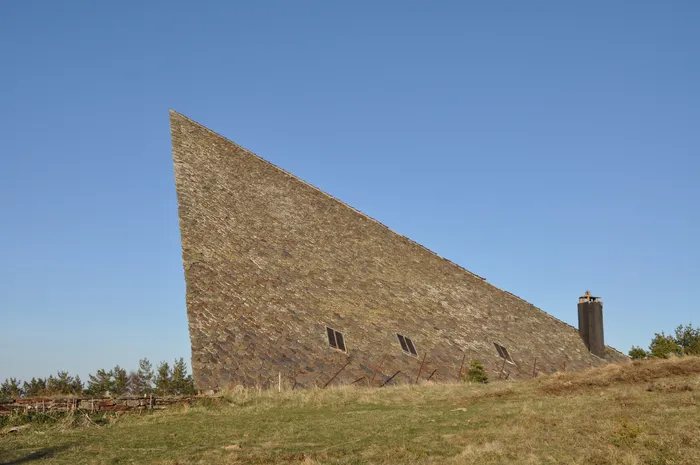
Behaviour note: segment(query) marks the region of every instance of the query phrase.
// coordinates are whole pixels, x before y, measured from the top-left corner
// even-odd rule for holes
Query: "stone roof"
[[[320,383],[345,366],[334,382],[348,382],[374,373],[374,367],[384,360],[378,380],[400,371],[394,382],[415,378],[418,360],[402,351],[396,333],[409,336],[436,377],[455,380],[461,359],[480,360],[493,371],[507,371],[509,377],[531,376],[535,357],[538,371],[581,368],[606,362],[588,353],[575,328],[379,223],[375,220],[182,115],[171,110],[171,132],[187,294],[187,308],[192,350],[192,366],[199,389],[218,389],[232,384],[261,385],[276,384],[281,373],[289,383],[306,386]],[[330,348],[326,326],[344,334],[346,353]],[[494,343],[506,348],[515,363],[504,363]],[[610,348],[607,358],[620,361],[626,357]]]

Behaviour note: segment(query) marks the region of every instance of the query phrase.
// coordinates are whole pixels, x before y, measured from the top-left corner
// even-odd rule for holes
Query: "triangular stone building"
[[[565,369],[577,369],[626,358],[608,347],[602,357],[592,355],[574,328],[440,256],[180,114],[171,111],[171,133],[187,294],[187,309],[192,349],[192,365],[197,389],[208,390],[237,385],[269,387],[282,383],[302,387],[355,382],[378,385],[395,375],[390,383],[414,382],[420,369],[420,379],[457,380],[461,365],[477,359],[485,365],[491,378],[519,378]]]

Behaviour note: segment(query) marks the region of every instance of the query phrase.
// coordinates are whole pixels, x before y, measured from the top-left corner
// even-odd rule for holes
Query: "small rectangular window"
[[[346,350],[342,333],[336,331],[336,334],[335,332],[338,347],[337,348],[342,351],[345,352]]]
[[[514,362],[506,348],[502,346],[502,348],[501,346],[504,356],[504,357],[508,362],[513,363],[515,363]]]
[[[408,346],[410,354],[417,355],[417,352],[410,338],[406,338],[406,342]]]
[[[404,336],[398,333],[397,336],[403,352],[409,355],[417,356],[417,352],[414,345],[412,341],[409,337]]]
[[[337,348],[336,338],[335,337],[335,331],[332,329],[328,327],[327,326],[327,331],[329,343],[332,347]]]
[[[503,346],[499,344],[494,342],[494,345],[500,357],[504,359],[507,363],[515,364],[512,358],[507,349]]]
[[[494,342],[494,345],[499,355],[499,357],[504,358],[505,358],[502,350],[500,345]]]
[[[327,333],[329,345],[334,348],[347,353],[347,350],[344,342],[344,338],[342,333],[331,328],[327,326]]]
[[[408,352],[409,350],[404,337],[402,335],[398,334],[397,334],[401,347],[404,352]]]

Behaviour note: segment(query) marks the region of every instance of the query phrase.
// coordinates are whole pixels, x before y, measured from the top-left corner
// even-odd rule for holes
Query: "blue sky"
[[[62,368],[81,375],[118,364],[134,369],[141,356],[156,361],[190,356],[167,109],[180,111],[453,261],[575,326],[577,297],[587,289],[604,299],[606,342],[624,351],[634,344],[646,346],[655,331],[669,331],[682,322],[699,324],[700,226],[700,3],[694,1],[480,2],[246,2],[124,1],[120,2],[7,0],[0,2],[0,262],[0,378],[45,376]]]

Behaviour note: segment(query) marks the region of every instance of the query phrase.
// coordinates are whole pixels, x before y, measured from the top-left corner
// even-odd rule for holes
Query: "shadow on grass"
[[[63,445],[61,446],[41,449],[30,453],[28,455],[7,461],[0,462],[0,465],[17,465],[24,464],[44,459],[50,458],[56,455],[57,453],[70,447],[70,445]],[[1,458],[0,456],[0,460],[4,460]]]

